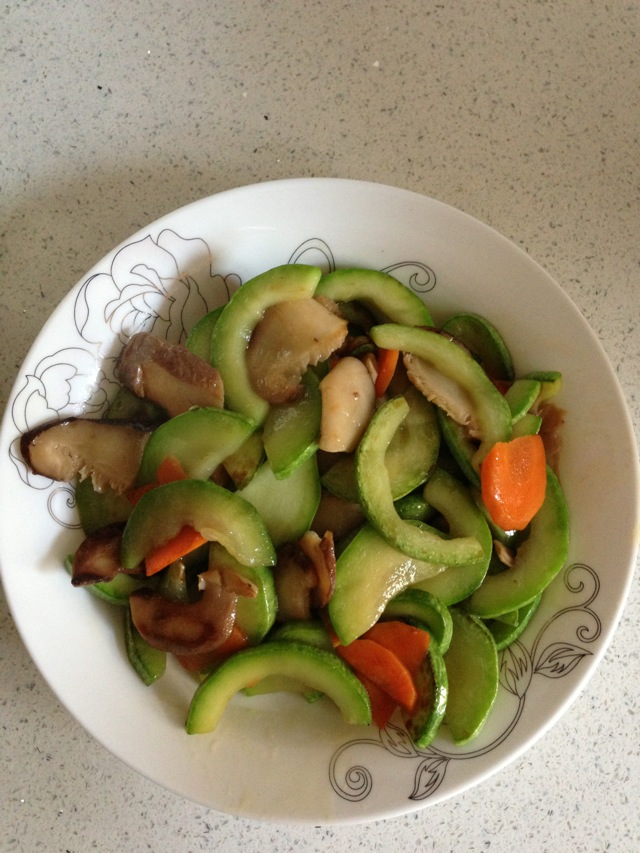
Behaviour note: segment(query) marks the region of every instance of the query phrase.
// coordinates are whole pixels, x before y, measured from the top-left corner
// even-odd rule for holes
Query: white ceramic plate
[[[529,257],[493,230],[455,209],[413,193],[370,183],[323,179],[271,182],[222,193],[169,214],[108,254],[63,300],[39,335],[20,372],[2,426],[0,466],[0,549],[3,581],[14,618],[30,654],[62,703],[98,741],[136,770],[175,792],[223,812],[266,820],[320,824],[378,819],[418,810],[472,787],[523,752],[561,715],[597,666],[621,614],[635,562],[638,482],[635,446],[627,410],[615,377],[595,336],[561,289]],[[559,402],[567,411],[561,474],[571,513],[571,550],[566,570],[555,580],[522,640],[502,654],[500,698],[480,739],[460,750],[443,736],[426,750],[415,749],[400,726],[359,729],[344,725],[336,709],[324,701],[309,706],[296,697],[235,698],[215,734],[189,737],[183,726],[194,682],[175,667],[154,687],[145,688],[125,660],[118,610],[71,586],[60,563],[81,539],[70,488],[27,473],[16,443],[22,431],[52,417],[83,412],[99,416],[113,393],[113,360],[130,333],[144,329],[177,342],[204,311],[222,302],[239,283],[271,266],[293,261],[333,267],[358,265],[388,270],[424,297],[437,319],[459,308],[487,315],[510,343],[517,370],[556,369],[563,372],[564,386]]]

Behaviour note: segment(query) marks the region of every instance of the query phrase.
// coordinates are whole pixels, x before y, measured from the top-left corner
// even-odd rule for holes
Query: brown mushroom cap
[[[150,400],[165,409],[170,417],[180,414],[195,406],[222,408],[224,403],[223,383],[219,371],[206,361],[200,358],[181,345],[175,345],[147,333],[138,333],[131,338],[122,351],[118,364],[118,373],[123,384],[139,397]]]
[[[77,586],[112,580],[119,573],[124,571],[120,559],[123,524],[112,524],[101,528],[86,537],[75,552],[72,565],[72,585]]]
[[[187,604],[166,598],[149,589],[136,590],[130,597],[131,616],[136,629],[152,647],[178,655],[201,654],[209,652],[221,645],[231,633],[235,622],[237,603],[237,595],[223,588],[220,583],[207,582],[199,600]]]
[[[23,434],[21,441],[21,450],[24,460],[34,472],[54,480],[69,482],[78,477],[82,480],[90,475],[95,490],[99,492],[108,487],[121,494],[132,487],[136,478],[145,445],[151,432],[134,425],[80,418],[71,418],[42,425]]]
[[[256,393],[273,405],[297,399],[302,392],[301,377],[309,365],[313,366],[326,359],[341,346],[347,336],[347,321],[338,316],[314,298],[304,298],[278,303],[268,308],[252,333],[247,352],[247,364],[250,380]]]

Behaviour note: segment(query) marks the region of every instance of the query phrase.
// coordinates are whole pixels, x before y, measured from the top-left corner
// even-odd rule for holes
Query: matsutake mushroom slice
[[[355,357],[348,356],[341,359],[320,382],[322,409],[319,445],[319,449],[330,452],[353,452],[367,427],[375,411],[375,386],[370,374],[363,362]]]
[[[467,392],[454,380],[446,376],[431,364],[418,356],[405,352],[403,359],[408,378],[425,397],[446,412],[452,420],[466,428],[471,438],[481,438],[480,426],[477,421],[471,398]]]
[[[210,578],[203,586],[202,594],[198,601],[186,603],[168,599],[147,588],[133,592],[129,599],[133,623],[140,634],[152,647],[177,655],[203,654],[212,651],[223,643],[232,632],[235,622],[238,596]]]
[[[341,346],[347,335],[347,321],[329,310],[314,298],[303,298],[278,303],[268,308],[252,333],[247,352],[247,365],[251,384],[258,395],[273,404],[296,400],[302,392],[301,378],[307,367],[313,366],[326,359]]]
[[[69,482],[77,477],[83,480],[90,476],[95,490],[100,492],[109,487],[119,493],[127,492],[134,484],[145,445],[151,432],[134,425],[80,418],[70,418],[42,425],[27,432],[21,437],[21,453],[27,465],[36,473],[54,480]]]
[[[150,400],[165,409],[170,418],[180,414],[195,406],[223,408],[224,392],[222,379],[218,370],[206,361],[200,358],[181,345],[175,345],[147,333],[138,333],[131,338],[122,351],[118,363],[118,374],[123,384],[138,397]]]

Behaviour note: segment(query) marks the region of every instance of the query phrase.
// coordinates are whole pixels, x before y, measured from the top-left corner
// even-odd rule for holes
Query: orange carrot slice
[[[404,622],[394,620],[390,621],[378,622],[361,637],[365,639],[373,640],[394,653],[407,668],[414,679],[420,668],[428,651],[430,639],[429,633]]]
[[[391,696],[375,683],[365,676],[359,673],[358,678],[366,689],[370,698],[373,722],[381,729],[385,728],[394,712],[398,704]]]
[[[357,675],[362,675],[368,678],[388,694],[403,708],[410,713],[417,703],[418,695],[412,676],[408,669],[395,654],[373,640],[360,638],[345,646],[336,646],[336,652],[355,670]]]
[[[176,457],[171,456],[165,458],[158,467],[156,475],[156,481],[131,489],[127,494],[127,498],[134,507],[145,494],[159,485],[162,485],[179,480],[187,479],[187,475]]]
[[[156,477],[156,481],[158,485],[163,485],[169,483],[174,482],[188,478],[181,464],[177,458],[173,456],[168,456],[162,460],[158,467]]]
[[[145,557],[145,568],[147,576],[153,575],[207,542],[208,540],[192,527],[186,525],[169,541],[152,549]]]
[[[499,442],[494,445],[481,464],[481,491],[483,501],[493,521],[504,530],[522,530],[529,524],[544,502],[546,486],[546,459],[543,441],[539,435],[525,435],[506,442]]]
[[[375,393],[376,397],[382,397],[388,388],[395,371],[399,357],[399,351],[379,348],[377,353],[378,373],[375,382]]]

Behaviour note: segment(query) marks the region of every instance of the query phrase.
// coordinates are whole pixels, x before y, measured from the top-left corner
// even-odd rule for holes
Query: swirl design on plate
[[[517,640],[500,653],[500,688],[503,698],[511,699],[511,711],[503,728],[490,742],[474,749],[452,747],[448,749],[435,743],[424,749],[417,748],[402,725],[392,723],[379,733],[379,738],[355,739],[346,742],[335,751],[329,764],[329,775],[332,788],[343,800],[360,801],[370,795],[374,786],[374,772],[367,767],[362,754],[372,747],[384,750],[389,756],[407,762],[407,798],[411,800],[427,800],[440,787],[447,773],[457,762],[478,759],[499,748],[515,729],[524,713],[528,694],[537,676],[555,680],[570,675],[592,652],[584,646],[600,638],[602,627],[600,618],[592,606],[600,592],[600,580],[596,571],[586,564],[578,562],[568,566],[554,584],[564,583],[565,595],[576,597],[551,615],[535,634],[529,629]]]
[[[183,343],[194,324],[207,312],[227,302],[242,282],[239,274],[213,272],[215,258],[206,239],[199,237],[183,237],[171,229],[162,229],[155,238],[150,235],[124,245],[113,254],[106,270],[93,273],[82,283],[74,300],[72,320],[78,339],[77,344],[45,356],[24,376],[23,383],[13,399],[11,410],[16,436],[9,449],[10,457],[23,484],[45,491],[54,485],[51,480],[32,473],[25,465],[20,453],[20,437],[24,432],[48,421],[72,416],[101,417],[117,390],[116,371],[117,358],[123,346],[133,334],[145,331],[175,343]],[[328,242],[320,237],[310,237],[299,243],[281,263],[301,263],[317,265],[326,273],[336,269],[335,254]],[[419,294],[434,288],[436,277],[432,269],[422,262],[405,261],[393,264],[385,269]],[[69,524],[52,511],[51,516],[64,526]]]

